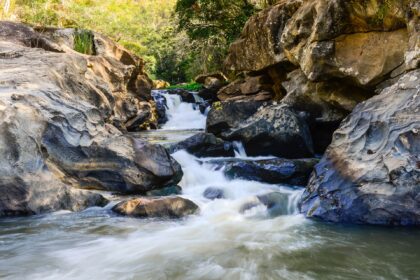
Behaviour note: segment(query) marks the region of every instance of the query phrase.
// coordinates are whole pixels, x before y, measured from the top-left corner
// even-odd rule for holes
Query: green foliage
[[[186,32],[192,43],[190,46],[195,58],[195,62],[199,67],[202,72],[212,72],[221,68],[229,46],[240,34],[244,25],[248,19],[256,10],[256,5],[245,0],[178,0],[175,8],[179,21],[179,29]]]
[[[166,89],[182,89],[190,91],[198,91],[202,89],[202,85],[194,82],[187,84],[180,84],[171,86]]]
[[[94,53],[93,36],[91,32],[84,30],[82,30],[77,32],[74,38],[74,50],[81,53],[89,55],[95,54]]]
[[[1,11],[2,18],[9,19],[15,19],[37,26],[72,27],[82,30],[92,30],[105,34],[145,60],[147,72],[154,78],[162,79],[174,84],[192,80],[195,76],[204,72],[213,72],[221,69],[229,44],[239,36],[246,21],[256,10],[272,3],[277,0],[4,0],[11,2],[7,11]],[[87,34],[83,33],[75,38],[75,49],[83,53],[89,54],[94,52]]]

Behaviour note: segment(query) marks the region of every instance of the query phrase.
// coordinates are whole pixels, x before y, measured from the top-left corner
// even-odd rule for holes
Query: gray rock
[[[234,179],[241,179],[257,181],[272,184],[287,184],[297,186],[306,186],[314,166],[318,163],[319,159],[296,159],[292,160],[275,158],[276,159],[260,160],[243,160],[239,159],[225,160],[209,161],[209,163],[215,164],[219,169],[223,167],[224,174],[229,178]]]
[[[206,189],[203,194],[204,197],[211,200],[219,199],[223,199],[224,197],[224,192],[222,189],[213,187],[210,187]]]
[[[171,154],[177,151],[181,150],[185,150],[190,153],[198,157],[234,157],[234,148],[232,143],[223,140],[216,137],[212,134],[208,133],[199,133],[181,142],[171,145],[168,149]]]
[[[380,94],[357,106],[353,112],[342,124],[339,129],[335,132],[332,143],[321,162],[316,166],[315,171],[301,201],[301,210],[306,216],[319,218],[329,221],[367,224],[390,225],[420,225],[420,88],[420,70],[415,70],[406,74],[394,85],[386,89]]]
[[[217,102],[213,103],[212,107],[208,114],[206,126],[206,131],[220,137],[222,133],[227,131],[230,129],[238,126],[250,117],[257,112],[257,110],[265,103],[254,101],[245,101],[235,102]]]
[[[273,105],[264,108],[256,113],[237,128],[234,128],[223,134],[223,138],[232,141],[241,141],[244,145],[247,154],[251,156],[270,155],[287,158],[302,158],[313,157],[314,153],[313,144],[310,132],[305,120],[300,117],[292,110],[286,106],[282,105]]]
[[[142,218],[174,218],[172,219],[180,218],[197,213],[199,208],[196,204],[189,200],[178,197],[165,197],[167,198],[151,199],[139,198],[131,200],[121,202],[114,206],[111,210],[121,215]]]

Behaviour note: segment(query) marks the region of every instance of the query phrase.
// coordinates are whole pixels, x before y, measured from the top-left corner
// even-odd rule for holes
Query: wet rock
[[[0,217],[23,216],[31,215],[60,210],[80,211],[90,207],[97,206],[102,207],[109,203],[102,195],[86,191],[75,189],[53,178],[41,178],[37,181],[35,177],[31,180],[27,178],[23,179],[19,177],[2,176],[0,179]]]
[[[244,213],[256,207],[264,205],[267,209],[268,214],[272,217],[276,217],[281,215],[285,215],[289,214],[289,197],[287,194],[276,192],[266,194],[257,196],[256,198],[246,203],[240,207],[240,213]]]
[[[168,187],[167,187],[150,191],[146,192],[145,195],[148,196],[154,197],[165,196],[169,196],[178,195],[182,194],[182,188],[179,186],[170,186]]]
[[[289,211],[288,207],[289,203],[289,195],[283,193],[277,192],[273,192],[266,194],[257,196],[258,200],[267,207],[268,212],[270,216],[275,217],[277,216],[290,214]]]
[[[232,141],[241,141],[243,144],[248,155],[253,156],[269,155],[287,158],[302,158],[313,157],[314,153],[312,140],[309,128],[304,120],[295,112],[286,106],[282,105],[271,105],[260,110],[237,128],[234,128],[223,134],[223,138]]]
[[[197,100],[196,99],[193,92],[188,91],[183,89],[170,89],[166,91],[170,94],[175,94],[180,96],[182,101],[182,102],[191,103],[196,103]]]
[[[175,219],[184,217],[190,215],[194,214],[200,209],[197,205],[191,201],[180,197],[165,197],[167,198],[151,199],[139,198],[131,200],[121,202],[114,206],[111,210],[121,215],[142,218],[170,218]]]
[[[208,132],[218,136],[232,128],[238,126],[246,120],[251,116],[257,112],[258,108],[264,105],[264,102],[246,101],[239,102],[219,102],[213,103],[212,107],[208,114],[206,126],[207,133]]]
[[[156,107],[158,119],[158,124],[164,124],[168,121],[168,117],[166,113],[167,108],[167,101],[164,95],[162,94],[158,91],[154,91],[152,94],[154,100],[156,104]]]
[[[185,150],[189,153],[194,155],[198,157],[234,157],[234,148],[232,143],[223,140],[216,137],[212,134],[208,133],[199,133],[181,142],[171,145],[168,149],[171,154],[176,152],[180,150]]]
[[[222,189],[213,187],[210,187],[206,189],[203,194],[204,197],[211,200],[219,199],[223,199],[224,197],[224,192]]]
[[[334,222],[388,225],[420,225],[420,126],[420,82],[420,70],[416,70],[406,74],[394,85],[386,89],[380,94],[357,106],[351,114],[334,134],[333,141],[321,162],[317,165],[301,201],[301,211],[308,217],[314,217]]]
[[[319,159],[298,159],[294,160],[274,158],[275,159],[259,160],[248,160],[234,159],[225,161],[221,160],[209,161],[209,163],[215,164],[219,169],[222,167],[225,174],[228,178],[235,179],[241,179],[257,181],[272,184],[287,184],[297,186],[306,186],[314,166],[318,163]]]

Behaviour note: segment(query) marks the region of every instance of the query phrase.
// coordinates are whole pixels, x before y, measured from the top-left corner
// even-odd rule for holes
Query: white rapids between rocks
[[[60,212],[36,217],[12,219],[0,221],[0,279],[11,279],[229,279],[347,279],[354,278],[386,279],[386,276],[409,279],[411,270],[395,265],[399,261],[414,262],[418,256],[414,248],[420,245],[417,233],[406,232],[407,246],[393,242],[395,233],[385,232],[380,229],[332,226],[307,220],[298,213],[297,204],[302,190],[279,185],[271,185],[251,181],[226,179],[221,171],[214,170],[211,165],[199,164],[195,157],[182,150],[172,155],[182,166],[185,175],[179,185],[183,188],[182,196],[195,202],[200,208],[200,213],[182,220],[168,221],[120,217],[110,212],[111,204],[106,209],[92,208],[80,213]],[[166,130],[205,129],[205,117],[193,105],[180,102],[179,97],[165,94],[168,102],[169,122],[162,128]],[[278,192],[288,195],[287,215],[271,217],[263,204],[241,213],[240,208],[247,203],[256,201],[256,195]],[[212,201],[203,197],[203,192],[208,186],[224,189],[226,198]],[[236,143],[237,157],[245,158],[246,154],[240,144]]]

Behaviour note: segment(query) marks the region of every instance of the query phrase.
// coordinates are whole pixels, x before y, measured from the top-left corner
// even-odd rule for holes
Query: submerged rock
[[[305,158],[314,156],[313,144],[309,128],[304,120],[288,107],[283,105],[273,105],[264,108],[245,121],[242,125],[223,134],[223,137],[228,140],[242,142],[248,155],[253,156],[269,155],[287,158]]]
[[[33,178],[24,180],[19,177],[10,177],[2,176],[0,179],[0,217],[23,216],[31,215],[60,210],[80,211],[90,207],[97,206],[102,207],[108,204],[108,200],[103,197],[102,195],[72,188],[61,182],[52,178],[37,178]]]
[[[204,197],[211,200],[219,199],[223,199],[224,197],[224,192],[222,189],[213,187],[210,187],[206,189],[203,194]]]
[[[266,194],[257,196],[251,201],[249,201],[240,207],[240,213],[244,213],[243,214],[252,209],[259,206],[265,206],[270,217],[275,217],[289,214],[289,197],[287,194],[276,192]]]
[[[301,210],[306,216],[319,218],[334,222],[341,222],[384,225],[420,225],[420,81],[420,70],[415,70],[406,74],[394,85],[386,89],[380,94],[357,106],[350,116],[343,122],[339,129],[335,132],[332,143],[321,162],[316,166],[315,171],[301,201]]]
[[[194,155],[198,157],[231,157],[235,156],[233,144],[229,142],[220,139],[209,133],[199,133],[181,142],[171,145],[168,149],[171,154],[176,152],[180,150],[185,150],[189,153]]]
[[[139,198],[131,200],[121,202],[114,206],[111,210],[121,215],[136,217],[141,218],[174,218],[172,219],[181,218],[190,215],[194,214],[200,209],[197,205],[191,201],[180,197],[166,197],[168,198],[151,199]]]
[[[320,160],[314,159],[298,159],[294,160],[274,158],[276,159],[258,160],[241,160],[237,159],[218,163],[219,167],[224,167],[223,171],[228,178],[235,179],[243,179],[257,181],[272,184],[286,184],[298,186],[304,186],[308,183],[309,177],[314,167],[318,162]]]

